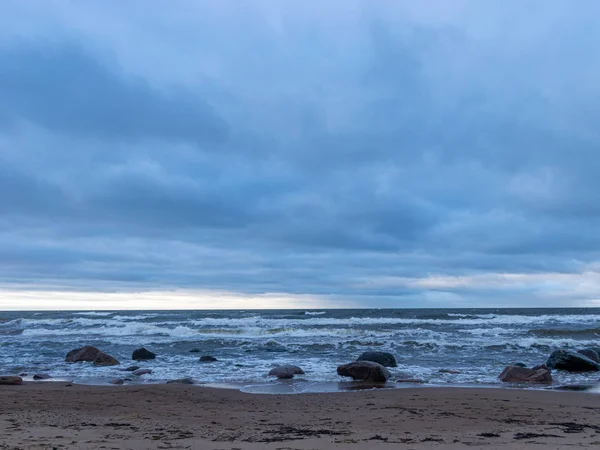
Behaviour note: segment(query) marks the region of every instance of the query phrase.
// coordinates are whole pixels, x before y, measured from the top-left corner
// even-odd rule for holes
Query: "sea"
[[[235,386],[248,392],[314,392],[346,385],[336,372],[337,366],[355,360],[364,351],[385,351],[394,354],[399,367],[390,369],[394,379],[409,378],[422,380],[427,386],[501,386],[497,376],[509,363],[521,362],[529,366],[544,363],[554,349],[578,349],[600,346],[600,308],[562,309],[378,309],[171,311],[98,311],[0,312],[0,374],[23,374],[47,373],[58,379],[85,384],[104,384],[113,379],[131,376],[124,368],[134,364],[152,370],[152,374],[131,378],[130,384],[163,383],[168,380],[190,377],[199,384],[213,386]],[[120,366],[95,367],[88,363],[65,363],[66,352],[85,345],[92,345],[120,360]],[[270,369],[281,364],[299,365],[306,373],[292,382],[282,383],[266,376]],[[596,383],[600,378],[600,373],[572,374],[554,370],[554,385]],[[157,354],[156,360],[137,363],[131,359],[133,349],[144,347]],[[217,362],[205,363],[199,361],[201,355],[215,356]]]

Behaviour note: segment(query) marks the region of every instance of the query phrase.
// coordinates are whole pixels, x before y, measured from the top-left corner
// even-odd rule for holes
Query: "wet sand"
[[[113,386],[84,386],[67,383],[27,383],[22,386],[0,386],[0,449],[271,449],[275,450],[308,449],[476,448],[501,449],[589,447],[600,445],[600,395],[575,392],[532,391],[508,389],[416,388],[291,395],[257,395],[231,390],[179,385]]]

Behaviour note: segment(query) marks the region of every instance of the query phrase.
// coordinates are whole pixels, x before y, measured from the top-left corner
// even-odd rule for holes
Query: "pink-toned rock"
[[[284,365],[273,368],[269,371],[268,376],[274,376],[280,379],[290,379],[294,377],[294,375],[301,375],[306,373],[299,367],[292,365]]]
[[[552,383],[552,377],[551,372],[546,366],[535,369],[531,369],[517,366],[507,366],[498,377],[502,382],[517,383],[527,383],[550,384]]]
[[[115,385],[120,385],[124,384],[124,380],[122,379],[117,378],[117,379],[110,380],[109,383]]]
[[[111,366],[120,364],[118,360],[111,356],[104,353],[98,349],[92,346],[87,346],[70,351],[66,356],[65,361],[68,362],[93,362],[93,366]]]
[[[0,385],[22,385],[23,383],[23,379],[19,376],[0,376]]]

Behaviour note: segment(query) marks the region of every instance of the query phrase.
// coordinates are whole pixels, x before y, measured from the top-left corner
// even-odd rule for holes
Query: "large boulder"
[[[386,382],[391,376],[390,372],[382,365],[371,361],[358,361],[338,366],[337,371],[338,375],[352,378],[356,380],[375,382]]]
[[[498,377],[501,381],[509,383],[525,383],[548,384],[552,384],[552,377],[551,372],[547,367],[543,366],[536,369],[536,370],[518,366],[508,365]]]
[[[549,369],[553,369],[564,370],[570,372],[579,372],[600,371],[600,363],[594,361],[583,354],[572,351],[559,349],[552,352],[546,363]]]
[[[394,356],[390,353],[386,352],[372,351],[362,353],[358,358],[357,361],[369,361],[377,363],[385,367],[398,367]]]
[[[151,360],[156,358],[156,354],[150,351],[145,348],[141,348],[134,350],[132,354],[132,359],[135,360]]]
[[[294,375],[301,375],[306,373],[299,367],[292,365],[284,365],[273,368],[269,371],[268,376],[274,376],[280,379],[290,379],[294,377]]]
[[[592,348],[586,348],[584,349],[578,350],[578,354],[579,353],[587,357],[595,362],[600,362],[600,355],[597,350],[596,350]]]
[[[0,385],[22,385],[23,383],[23,379],[19,376],[0,376]]]
[[[68,362],[93,362],[93,365],[98,366],[107,366],[118,365],[120,362],[113,357],[104,353],[98,349],[92,346],[86,346],[81,348],[70,351],[66,356],[65,361]]]

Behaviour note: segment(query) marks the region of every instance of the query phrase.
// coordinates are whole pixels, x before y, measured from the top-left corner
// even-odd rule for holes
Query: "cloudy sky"
[[[0,309],[81,308],[355,307],[600,306],[600,26],[600,1],[538,1],[432,0],[427,2],[354,0],[119,1],[3,1],[0,17]]]

